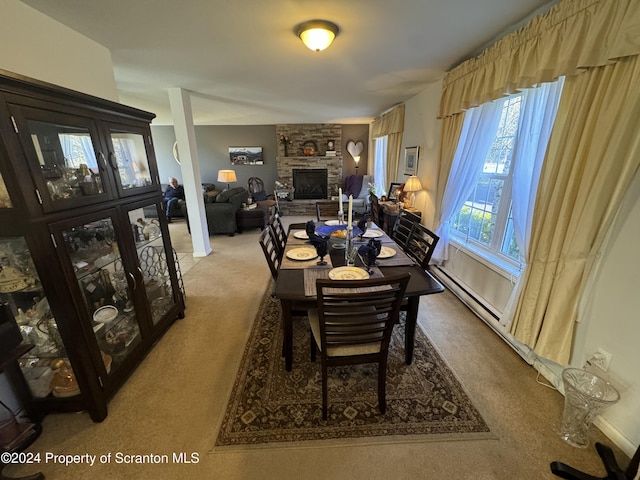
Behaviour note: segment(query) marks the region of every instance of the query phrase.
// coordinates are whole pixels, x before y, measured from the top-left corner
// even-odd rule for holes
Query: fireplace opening
[[[295,189],[294,196],[295,199],[326,199],[328,192],[328,176],[327,169],[293,169],[293,185]]]

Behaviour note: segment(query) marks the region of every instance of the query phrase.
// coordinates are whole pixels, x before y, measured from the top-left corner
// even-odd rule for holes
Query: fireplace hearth
[[[295,189],[294,196],[295,199],[328,199],[328,174],[327,169],[293,169],[293,185]]]

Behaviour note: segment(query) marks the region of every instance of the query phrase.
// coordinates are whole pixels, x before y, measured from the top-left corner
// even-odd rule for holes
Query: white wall
[[[42,14],[17,0],[0,0],[0,68],[43,81],[111,100],[118,101],[118,94],[109,50],[95,42]]]
[[[111,100],[118,101],[118,94],[109,50],[16,0],[0,0],[0,69],[6,70],[43,81]],[[17,404],[4,375],[0,375],[0,398],[10,405],[13,410],[17,409]]]
[[[603,250],[599,271],[593,282],[593,289],[576,329],[571,366],[582,368],[585,360],[600,346],[613,355],[609,373],[604,375],[621,391],[622,400],[606,411],[595,423],[615,443],[628,454],[632,454],[640,443],[640,375],[638,369],[640,358],[640,257],[637,246],[640,235],[640,171],[628,191],[616,222],[612,229],[607,248]],[[423,91],[406,102],[403,146],[420,145],[424,150],[420,157],[418,176],[426,190],[419,195],[416,205],[423,213],[423,224],[432,227],[437,180],[437,157],[439,153],[440,123],[436,118],[441,91],[438,83],[428,85]],[[511,281],[497,274],[469,255],[450,249],[453,260],[446,266],[459,282],[465,282],[472,293],[486,296],[491,309],[499,313],[510,293]],[[543,374],[555,376],[556,385],[563,366],[555,364],[535,362]],[[403,158],[401,158],[397,181],[403,180]]]

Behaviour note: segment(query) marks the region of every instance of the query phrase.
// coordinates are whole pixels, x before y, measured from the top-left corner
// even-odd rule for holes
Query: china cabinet
[[[107,416],[107,402],[170,325],[185,314],[183,290],[161,205],[161,193],[149,125],[153,114],[1,71],[0,73],[0,270],[0,320],[16,322],[24,340],[35,346],[20,358],[10,380],[32,418],[38,419],[51,411],[88,411],[93,421],[101,421]],[[144,212],[155,211],[157,218],[147,218]]]

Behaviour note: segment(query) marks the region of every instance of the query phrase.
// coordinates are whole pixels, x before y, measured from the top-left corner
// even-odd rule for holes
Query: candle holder
[[[357,248],[354,243],[353,234],[353,227],[347,228],[346,233],[345,262],[347,266],[355,266],[355,261],[357,254]]]
[[[343,210],[339,210],[338,213],[338,219],[339,225],[343,225],[345,223],[344,218],[344,212]]]

